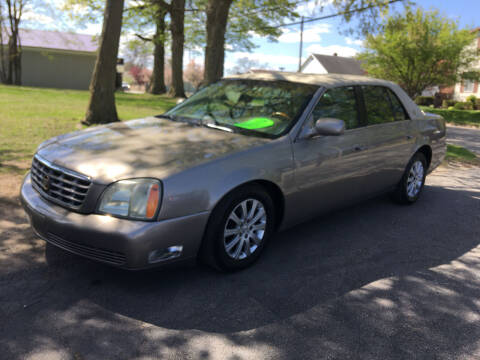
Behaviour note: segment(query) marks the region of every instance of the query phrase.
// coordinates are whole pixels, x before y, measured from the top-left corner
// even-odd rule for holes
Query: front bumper
[[[30,173],[25,178],[21,188],[21,201],[30,221],[32,227],[38,236],[50,243],[73,253],[95,260],[119,267],[135,270],[147,268],[184,260],[194,259],[198,252],[205,227],[208,220],[209,211],[183,217],[153,222],[134,221],[96,214],[82,214],[70,211],[45,200],[32,186]],[[151,263],[148,256],[154,251],[162,251],[168,248],[182,246],[181,255],[175,258]]]

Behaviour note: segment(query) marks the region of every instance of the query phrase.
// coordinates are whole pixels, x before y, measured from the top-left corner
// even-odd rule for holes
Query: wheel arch
[[[251,185],[258,185],[262,187],[271,197],[273,201],[275,210],[275,229],[279,228],[283,220],[285,209],[285,197],[280,187],[271,180],[261,179],[254,179],[242,183],[234,187],[221,196],[218,200],[213,206],[212,211],[217,207],[219,203],[229,195],[243,187]]]
[[[431,163],[432,157],[432,148],[430,147],[431,146],[426,144],[420,147],[419,147],[415,153],[422,153],[425,157],[427,161],[427,169],[428,169]]]

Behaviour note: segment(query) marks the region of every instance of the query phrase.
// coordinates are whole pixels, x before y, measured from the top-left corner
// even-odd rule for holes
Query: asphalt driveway
[[[448,143],[455,145],[464,147],[480,156],[480,128],[465,127],[453,126],[448,126],[447,133],[447,139]]]
[[[106,267],[48,247],[32,235],[16,199],[0,195],[0,359],[73,359],[467,359],[480,359],[480,168],[449,167],[438,170],[430,177],[422,199],[413,206],[397,206],[384,196],[317,219],[279,234],[271,244],[264,256],[253,268],[234,274],[220,274],[203,267],[131,273]]]

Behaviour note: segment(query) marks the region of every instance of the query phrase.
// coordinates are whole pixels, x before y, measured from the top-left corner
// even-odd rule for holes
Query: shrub
[[[470,102],[459,102],[455,104],[454,108],[458,110],[473,110],[474,108],[473,104]]]
[[[415,103],[418,105],[425,106],[429,106],[434,104],[434,97],[432,96],[418,96],[417,98],[416,96]]]
[[[442,102],[442,107],[445,108],[453,107],[455,105],[456,101],[451,99],[444,99]]]
[[[448,110],[453,110],[454,108],[454,106],[450,106],[449,105]]]
[[[466,102],[469,103],[471,103],[474,108],[475,105],[477,100],[476,96],[472,94],[473,95],[471,95],[466,98]]]
[[[480,99],[476,99],[475,106],[474,105],[475,110],[480,110]]]

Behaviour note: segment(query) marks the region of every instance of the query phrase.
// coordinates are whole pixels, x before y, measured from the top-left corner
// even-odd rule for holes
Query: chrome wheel
[[[235,207],[228,217],[224,229],[224,245],[227,255],[236,260],[241,260],[246,258],[256,251],[263,240],[265,233],[267,222],[267,215],[263,204],[259,201],[255,199],[250,198],[244,200]]]
[[[407,193],[410,198],[414,198],[419,193],[421,189],[423,184],[424,174],[424,167],[421,161],[416,160],[411,166],[407,180]]]

